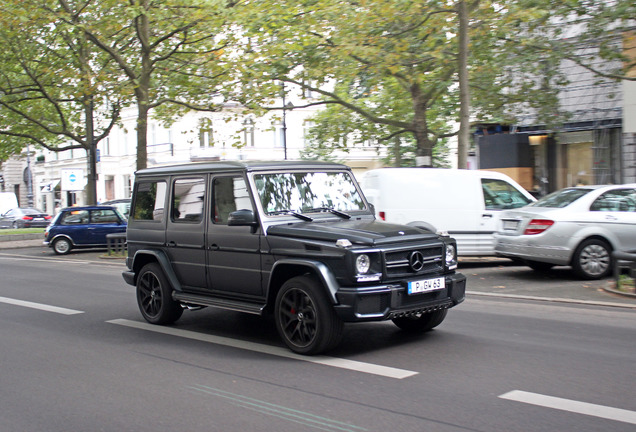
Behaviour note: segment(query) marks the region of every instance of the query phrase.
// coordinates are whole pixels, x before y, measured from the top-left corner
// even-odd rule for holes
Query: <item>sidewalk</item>
[[[31,234],[20,234],[0,235],[0,249],[11,249],[28,247],[41,246],[43,245],[44,237],[44,233],[35,233]]]

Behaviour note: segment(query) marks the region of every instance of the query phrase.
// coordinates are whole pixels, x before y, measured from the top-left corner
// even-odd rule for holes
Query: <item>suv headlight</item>
[[[371,261],[368,255],[366,254],[359,254],[355,261],[356,272],[359,274],[365,274],[369,272],[371,265]]]
[[[445,259],[446,267],[450,270],[457,268],[457,249],[455,243],[446,243],[446,248]]]

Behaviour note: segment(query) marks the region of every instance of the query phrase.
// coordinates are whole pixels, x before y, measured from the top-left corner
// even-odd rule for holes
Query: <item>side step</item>
[[[215,307],[230,310],[258,315],[262,315],[266,305],[236,300],[231,300],[219,298],[211,298],[211,297],[173,291],[172,296],[174,300],[190,305]]]

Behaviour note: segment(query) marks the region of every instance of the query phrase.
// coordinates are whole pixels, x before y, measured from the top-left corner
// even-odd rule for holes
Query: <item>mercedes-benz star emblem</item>
[[[419,251],[414,251],[410,254],[409,259],[409,264],[413,271],[417,272],[419,271],[423,268],[424,264],[424,258],[423,254]]]

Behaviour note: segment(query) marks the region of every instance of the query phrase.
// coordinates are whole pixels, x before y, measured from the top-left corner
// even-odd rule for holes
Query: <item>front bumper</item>
[[[445,277],[445,289],[421,294],[408,295],[406,287],[400,283],[361,288],[357,287],[341,287],[336,294],[338,302],[335,309],[339,317],[346,322],[373,321],[380,321],[415,314],[450,308],[462,302],[465,298],[466,278],[462,273],[456,273]]]

